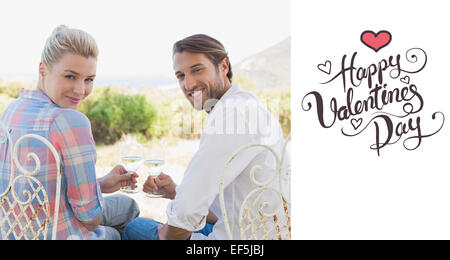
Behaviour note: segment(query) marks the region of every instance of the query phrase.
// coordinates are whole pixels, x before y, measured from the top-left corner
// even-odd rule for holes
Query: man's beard
[[[203,99],[203,95],[196,96],[193,100],[189,99],[195,110],[204,110],[208,112],[211,111],[214,106],[219,100],[222,94],[225,87],[225,84],[219,79],[217,79],[209,86],[202,82],[197,83],[200,87],[200,89],[204,89],[204,90],[206,94],[206,100],[201,100]]]

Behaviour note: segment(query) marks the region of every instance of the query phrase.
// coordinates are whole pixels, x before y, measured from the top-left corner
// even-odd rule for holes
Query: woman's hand
[[[119,190],[122,187],[130,185],[133,188],[137,188],[137,178],[140,176],[134,172],[129,172],[121,165],[117,165],[106,175],[103,177],[98,179],[102,193],[112,193]]]

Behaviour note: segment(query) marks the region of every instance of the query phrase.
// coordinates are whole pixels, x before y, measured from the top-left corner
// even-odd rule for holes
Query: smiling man
[[[231,67],[228,56],[220,42],[217,41],[204,35],[195,35],[175,44],[173,57],[175,74],[179,82],[181,89],[186,97],[197,110],[205,109],[209,113],[214,105],[231,87],[232,74]],[[197,39],[198,43],[202,43],[204,46],[196,46],[194,41]]]
[[[227,235],[219,204],[219,186],[221,173],[228,159],[241,147],[250,143],[268,144],[275,152],[281,153],[284,141],[281,129],[277,119],[252,95],[242,90],[239,85],[231,85],[233,75],[227,52],[220,42],[206,35],[199,34],[188,37],[175,43],[173,49],[173,68],[181,89],[186,97],[196,110],[204,110],[208,113],[198,150],[187,167],[181,184],[177,187],[168,175],[162,174],[156,179],[148,178],[144,186],[144,192],[159,191],[164,197],[172,200],[166,211],[168,223],[162,224],[150,219],[138,218],[128,224],[123,235],[123,239],[226,239]],[[273,155],[260,147],[254,147],[241,152],[230,165],[224,179],[228,217],[232,226],[233,237],[239,237],[239,208],[248,194],[258,186],[251,179],[251,171],[256,166],[262,166],[257,176],[258,181],[269,180],[273,175],[276,167]],[[260,198],[272,203],[276,196],[265,194]]]

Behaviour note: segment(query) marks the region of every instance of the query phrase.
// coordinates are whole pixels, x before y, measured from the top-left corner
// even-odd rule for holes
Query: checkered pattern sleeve
[[[62,164],[62,169],[67,185],[67,199],[77,219],[81,221],[90,221],[96,219],[102,212],[103,200],[99,186],[97,182],[95,169],[96,157],[95,143],[92,134],[90,123],[87,117],[75,110],[63,109],[55,118],[50,128],[50,138],[55,147],[60,153]]]

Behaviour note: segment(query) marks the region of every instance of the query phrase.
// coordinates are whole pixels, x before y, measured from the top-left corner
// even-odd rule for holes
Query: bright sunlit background
[[[171,60],[171,48],[174,42],[187,36],[198,33],[211,35],[223,43],[229,53],[232,64],[273,45],[290,36],[290,22],[289,1],[259,0],[245,0],[214,1],[208,0],[180,1],[169,0],[165,1],[93,1],[89,0],[65,1],[39,0],[41,1],[1,1],[0,7],[0,77],[4,80],[15,80],[36,81],[40,55],[46,39],[55,27],[61,24],[85,30],[95,38],[100,49],[97,71],[97,84],[135,84],[136,83],[156,85],[175,84],[175,78],[173,74]]]

